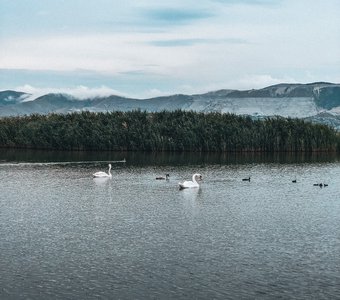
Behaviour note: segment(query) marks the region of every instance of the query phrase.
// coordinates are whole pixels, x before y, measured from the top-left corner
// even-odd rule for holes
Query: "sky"
[[[340,83],[340,0],[161,0],[7,0],[0,0],[0,91],[9,89],[31,93],[36,96],[50,92],[60,92],[69,93],[78,97],[101,96],[113,94],[138,98],[146,98],[179,93],[193,94],[222,89],[250,89],[261,88],[279,83],[307,83],[321,81]]]

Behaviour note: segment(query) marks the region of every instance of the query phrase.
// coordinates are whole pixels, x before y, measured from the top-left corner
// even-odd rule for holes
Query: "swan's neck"
[[[196,178],[197,174],[195,174],[192,176],[192,180],[196,185],[197,183]]]
[[[109,166],[108,175],[111,175],[110,170],[111,170],[111,166]]]

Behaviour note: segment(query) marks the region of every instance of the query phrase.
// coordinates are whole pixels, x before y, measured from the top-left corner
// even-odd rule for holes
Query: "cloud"
[[[158,47],[174,47],[191,46],[197,44],[207,43],[210,41],[206,39],[169,39],[167,40],[154,40],[147,43],[150,44],[150,45]]]
[[[287,77],[276,78],[268,74],[250,74],[252,75],[247,75],[234,80],[230,80],[230,81],[224,85],[229,88],[236,89],[234,88],[241,89],[257,89],[266,87],[277,84],[284,83],[297,83],[299,82],[295,79],[287,76]]]
[[[169,39],[155,40],[148,42],[151,45],[159,47],[176,47],[191,46],[199,44],[220,44],[224,43],[229,44],[248,44],[248,43],[245,39],[231,38],[218,39],[198,38],[191,38],[187,39]]]
[[[148,45],[147,41],[154,40],[159,40],[165,34],[137,34],[131,33],[129,34],[112,34],[80,35],[76,37],[71,35],[65,35],[46,37],[47,36],[7,40],[1,49],[2,53],[0,57],[0,69],[6,69],[47,70],[62,72],[66,71],[69,72],[80,69],[103,74],[110,74],[114,76],[121,74],[134,73],[148,73],[167,74],[171,73],[174,68],[179,68],[192,63],[197,58],[189,51],[183,51],[180,49],[175,53],[170,49],[165,47],[161,52],[155,47]],[[169,38],[174,35],[168,34]]]
[[[255,5],[270,6],[277,5],[281,3],[282,3],[283,0],[210,0],[213,2],[217,2],[225,4],[240,5]]]
[[[15,1],[2,1],[6,4],[0,14],[0,87],[5,89],[25,85],[49,87],[108,87],[141,97],[147,94],[188,91],[199,92],[203,89],[228,88],[257,88],[294,78],[299,81],[339,81],[339,63],[340,37],[338,11],[339,0],[320,1],[266,0],[181,0],[161,1],[157,0],[123,1],[108,0],[88,1],[63,1],[62,5],[57,1],[45,1],[31,0],[19,4]],[[27,16],[32,16],[28,23]]]
[[[61,94],[65,94],[70,95],[78,99],[83,100],[89,98],[100,97],[104,97],[112,95],[125,96],[124,94],[114,89],[104,86],[97,87],[91,88],[84,86],[79,86],[68,88],[58,88],[44,87],[46,88],[35,87],[27,84],[25,85],[16,87],[15,90],[26,93],[31,95],[24,101],[31,101],[41,96],[51,93]]]
[[[159,9],[155,9],[146,11],[142,14],[146,17],[146,19],[159,25],[180,25],[189,23],[196,20],[205,19],[214,16],[214,14],[205,10],[185,9],[180,9],[168,8],[164,9],[163,8]]]

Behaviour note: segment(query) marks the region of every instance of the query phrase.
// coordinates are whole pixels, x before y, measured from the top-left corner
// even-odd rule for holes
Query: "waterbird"
[[[162,176],[156,177],[156,180],[165,180],[163,179],[168,180],[169,180],[170,175],[169,174],[165,174],[165,177]]]
[[[199,184],[197,183],[196,178],[197,176],[201,181],[202,179],[202,175],[198,173],[194,173],[192,177],[192,181],[185,181],[181,183],[180,181],[179,183],[179,187],[180,189],[191,188],[199,188]]]
[[[250,176],[247,178],[243,178],[242,181],[249,181],[250,183]]]
[[[111,164],[108,164],[109,168],[108,173],[101,171],[97,172],[93,174],[93,177],[98,178],[112,177],[112,174],[110,172],[111,168]]]
[[[323,183],[316,183],[312,185],[315,186],[319,186],[321,188],[324,186],[328,186],[328,184],[324,185]]]
[[[293,182],[291,183],[296,183],[298,181],[295,179],[291,181]]]

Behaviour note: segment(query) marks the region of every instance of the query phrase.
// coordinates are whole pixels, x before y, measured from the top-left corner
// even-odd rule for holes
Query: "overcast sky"
[[[48,92],[68,92],[79,96],[92,95],[117,94],[140,98],[179,93],[193,94],[219,89],[245,89],[260,88],[281,82],[304,83],[319,81],[340,83],[340,0],[170,0],[19,0],[0,0],[0,90],[13,89],[38,94]]]

